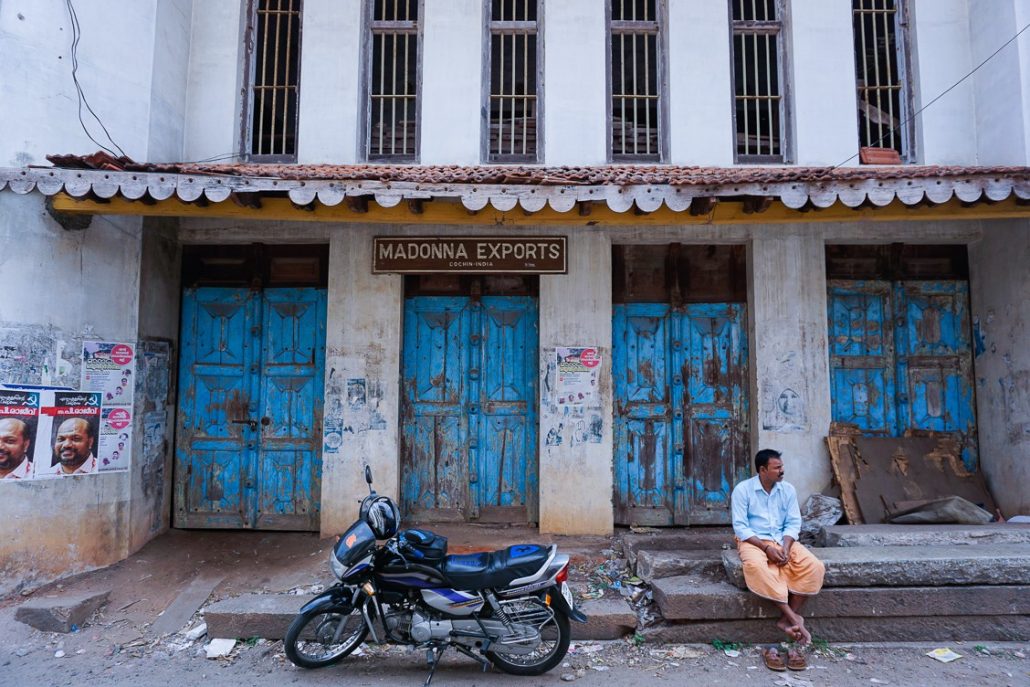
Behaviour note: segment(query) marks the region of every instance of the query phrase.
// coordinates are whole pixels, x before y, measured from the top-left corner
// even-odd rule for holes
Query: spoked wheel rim
[[[529,667],[538,665],[550,660],[561,647],[561,631],[555,616],[553,612],[549,612],[546,619],[539,623],[533,625],[540,634],[540,643],[529,653],[510,653],[505,651],[503,646],[495,645],[491,647],[491,652],[502,658],[506,662],[518,666]]]
[[[328,613],[312,615],[305,624],[294,644],[294,649],[300,658],[313,662],[324,662],[333,660],[352,651],[364,638],[364,621],[359,612],[355,611],[350,614]]]

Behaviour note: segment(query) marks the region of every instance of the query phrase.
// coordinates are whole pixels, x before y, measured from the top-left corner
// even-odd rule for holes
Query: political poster
[[[31,479],[34,475],[33,448],[36,442],[39,416],[39,391],[0,390],[0,482]]]
[[[592,407],[599,405],[598,384],[601,359],[596,347],[556,347],[556,380],[555,393],[558,406],[578,405]]]
[[[135,363],[135,344],[126,342],[84,341],[82,349],[81,390],[101,393],[103,406],[133,407]]]
[[[98,455],[101,413],[101,396],[100,392],[78,391],[41,392],[41,403],[37,433],[38,439],[34,451],[34,474],[36,478],[52,478],[97,473],[99,466]],[[48,444],[43,443],[44,438],[48,440]]]
[[[129,465],[132,444],[133,424],[132,408],[102,406],[101,411],[99,446],[97,458],[99,462],[98,471],[102,472],[124,470],[128,469]]]

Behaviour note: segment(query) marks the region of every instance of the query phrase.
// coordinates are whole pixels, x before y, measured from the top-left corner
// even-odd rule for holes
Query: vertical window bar
[[[861,146],[893,148],[905,159],[912,159],[908,147],[908,131],[903,127],[910,117],[907,86],[902,80],[902,68],[905,49],[901,18],[903,8],[900,0],[853,0],[854,37],[856,56],[856,84],[858,99],[859,137]]]
[[[536,162],[538,158],[538,73],[540,54],[538,47],[538,18],[541,0],[491,0],[486,33],[489,43],[489,87],[485,95],[486,127],[484,146],[486,159],[491,162]]]
[[[244,154],[249,160],[293,162],[296,158],[297,107],[299,100],[299,71],[302,0],[251,0],[247,47],[253,46],[253,58],[248,67],[247,114],[245,122],[248,129],[243,132]]]
[[[734,108],[736,139],[735,153],[738,162],[783,162],[785,158],[783,140],[784,103],[780,72],[782,61],[782,20],[778,0],[731,0],[732,39],[731,43],[734,63]]]
[[[662,161],[662,116],[663,94],[661,74],[663,57],[661,53],[663,41],[660,36],[663,21],[657,0],[611,0],[609,7],[610,22],[609,27],[611,137],[610,148],[612,160],[643,161]]]
[[[407,161],[414,160],[417,154],[418,47],[419,43],[418,6],[419,0],[371,0],[370,25],[371,46],[368,71],[369,95],[369,119],[366,136],[367,156],[369,160],[386,160]]]

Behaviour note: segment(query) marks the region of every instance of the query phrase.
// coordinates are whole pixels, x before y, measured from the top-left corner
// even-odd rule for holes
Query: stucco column
[[[1030,315],[1030,224],[1024,220],[984,222],[983,238],[969,247],[972,316],[974,328],[974,361],[980,456],[981,467],[995,500],[1006,516],[1030,513],[1030,409]]]
[[[330,239],[322,481],[321,498],[321,534],[327,536],[340,533],[356,519],[357,500],[367,494],[361,468],[367,462],[373,470],[377,490],[399,502],[399,361],[401,334],[402,277],[395,275],[372,275],[372,231],[370,227],[347,226],[333,233]],[[360,401],[362,387],[365,401]]]
[[[827,332],[826,288],[824,244],[821,234],[810,227],[776,227],[774,232],[754,239],[751,246],[749,296],[753,323],[752,362],[754,370],[752,392],[752,454],[761,448],[773,448],[783,453],[788,480],[796,487],[802,504],[810,493],[821,491],[830,482],[831,472],[825,440],[831,418]]]
[[[612,329],[611,243],[608,237],[599,233],[574,232],[568,238],[568,275],[540,277],[540,317],[539,328],[541,361],[539,455],[539,523],[541,532],[563,534],[610,534],[613,530],[613,462],[611,351]],[[582,419],[571,408],[557,405],[553,392],[555,348],[561,346],[587,346],[597,348],[601,358],[597,405],[583,408]],[[576,422],[588,423],[597,415],[603,425],[598,442],[596,435],[588,435],[583,442],[576,433]]]

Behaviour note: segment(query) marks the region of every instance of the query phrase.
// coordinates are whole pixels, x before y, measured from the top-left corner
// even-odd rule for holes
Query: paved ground
[[[1030,646],[1013,644],[951,645],[963,658],[944,665],[924,655],[931,646],[917,645],[831,647],[811,657],[808,671],[776,674],[763,667],[756,647],[744,648],[740,656],[731,658],[707,645],[636,647],[622,641],[576,645],[563,666],[540,678],[516,678],[494,671],[483,674],[471,660],[456,655],[446,657],[433,682],[439,686],[560,685],[567,679],[585,686],[634,687],[659,684],[713,686],[744,685],[790,687],[836,686],[840,687],[957,685],[1030,686]],[[25,637],[19,643],[5,643],[0,652],[0,684],[21,686],[87,684],[135,687],[176,684],[239,687],[246,685],[408,685],[418,687],[426,676],[423,656],[398,648],[369,650],[336,666],[316,671],[297,669],[284,658],[281,642],[259,642],[252,646],[241,643],[227,659],[204,659],[202,640],[177,651],[167,643],[116,647],[100,632],[88,630],[71,636]],[[53,656],[58,650],[65,654],[61,659]]]

